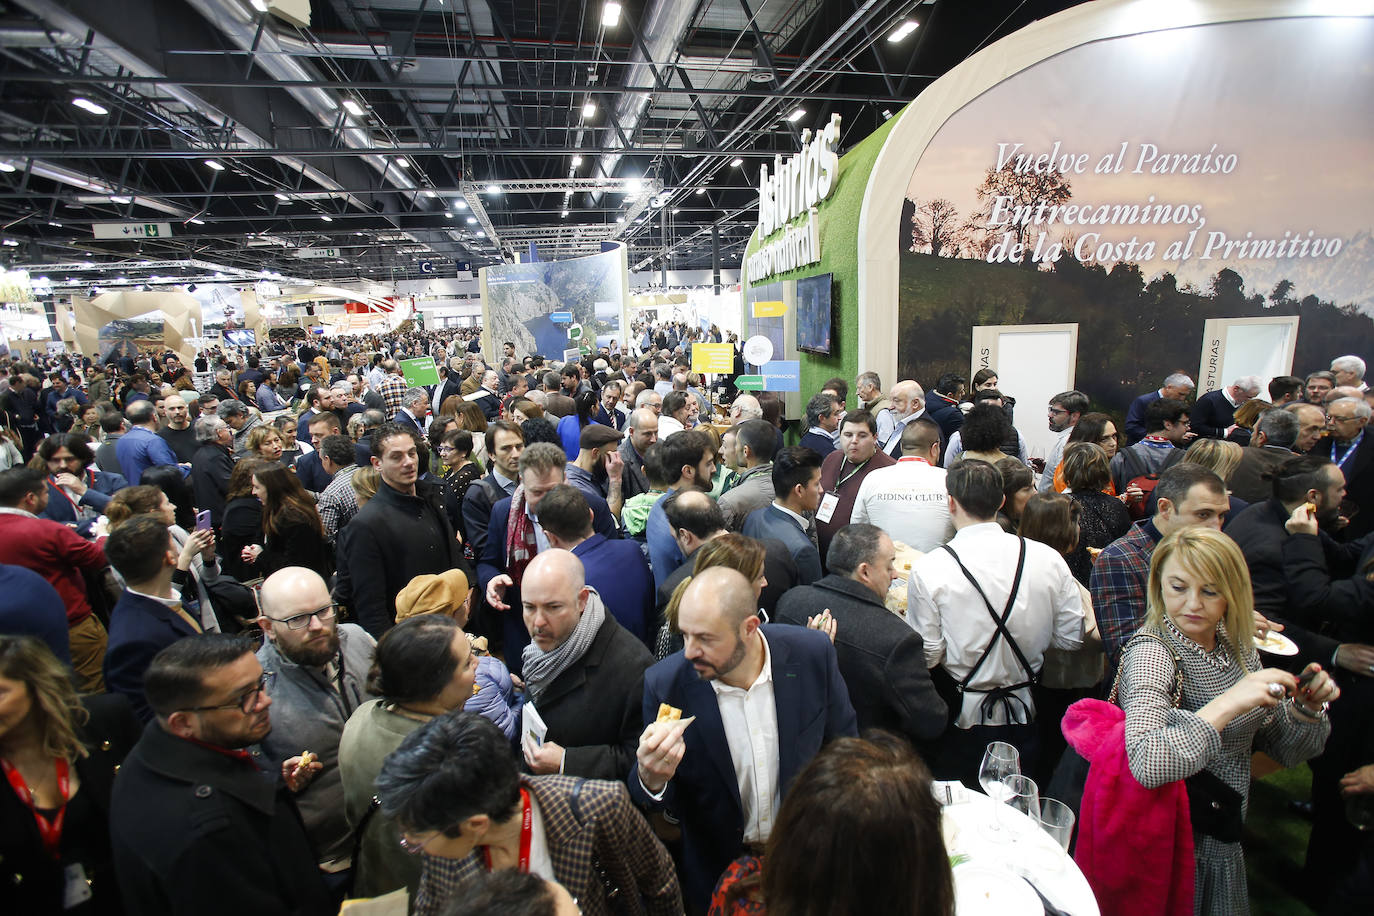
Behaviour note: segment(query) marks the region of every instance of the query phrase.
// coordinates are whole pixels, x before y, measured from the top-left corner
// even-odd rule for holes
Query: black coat
[[[1374,641],[1374,584],[1363,574],[1374,560],[1374,534],[1352,543],[1339,543],[1320,531],[1317,536],[1302,534],[1292,535],[1283,543],[1282,554],[1289,599],[1294,615],[1314,626],[1322,626],[1343,641],[1368,644]]]
[[[564,774],[604,780],[624,780],[634,761],[642,726],[643,672],[655,662],[644,644],[606,612],[605,620],[583,658],[563,672],[541,692],[534,704],[548,727],[547,739],[566,748]]]
[[[395,597],[416,575],[440,573],[453,568],[463,569],[470,583],[475,581],[472,569],[462,557],[462,549],[452,524],[441,503],[437,487],[425,480],[417,481],[417,496],[402,494],[382,481],[376,494],[345,527],[350,536],[339,539],[338,568],[347,571],[353,620],[378,638],[395,624]]]
[[[1225,438],[1227,429],[1234,424],[1235,409],[1221,389],[1205,393],[1197,398],[1189,414],[1191,431],[1202,437],[1220,439]]]
[[[847,686],[860,729],[881,728],[905,735],[914,743],[930,742],[943,732],[948,721],[948,708],[934,687],[925,661],[922,638],[911,627],[886,608],[868,587],[845,576],[830,574],[810,586],[800,586],[787,592],[778,603],[777,621],[805,627],[808,619],[828,608],[836,623],[835,645],[840,672]]]
[[[200,446],[192,457],[191,479],[195,505],[198,509],[210,511],[213,524],[217,530],[222,523],[229,480],[232,474],[234,462],[230,450],[216,443],[207,443]]]
[[[91,716],[77,731],[90,756],[76,760],[74,768],[80,783],[76,798],[91,806],[92,819],[85,824],[91,831],[79,833],[69,819],[63,830],[63,861],[54,861],[45,854],[32,812],[6,784],[0,790],[0,884],[6,912],[17,914],[62,913],[63,868],[68,862],[80,861],[91,883],[92,899],[69,914],[120,914],[124,912],[113,865],[108,826],[111,794],[116,772],[138,739],[142,729],[124,697],[108,694],[82,697],[82,703]]]
[[[1291,659],[1276,660],[1266,656],[1263,661],[1288,669],[1290,661],[1300,661],[1297,671],[1309,661],[1316,661],[1327,668],[1338,643],[1333,639],[1314,632],[1320,625],[1318,621],[1304,618],[1290,602],[1283,558],[1284,544],[1290,537],[1285,527],[1289,514],[1278,500],[1272,499],[1249,506],[1228,522],[1225,531],[1238,545],[1245,557],[1251,575],[1255,609],[1267,618],[1286,624],[1285,634],[1299,646],[1300,652]]]
[[[1340,540],[1349,541],[1360,538],[1374,530],[1374,430],[1367,426],[1362,439],[1352,455],[1345,459],[1341,468],[1346,480],[1347,499],[1358,505],[1360,510],[1337,536]],[[1333,438],[1327,437],[1319,441],[1313,448],[1311,453],[1328,459],[1332,458]]]
[[[337,912],[318,872],[316,856],[290,794],[282,782],[277,761],[264,761],[265,771],[165,732],[156,721],[149,724],[115,780],[110,819],[114,858],[127,911],[131,916],[185,914],[197,916],[287,916],[291,914],[330,914]]]

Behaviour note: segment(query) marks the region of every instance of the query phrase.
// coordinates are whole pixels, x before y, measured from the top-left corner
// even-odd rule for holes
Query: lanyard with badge
[[[529,870],[532,840],[532,808],[528,790],[522,786],[520,793],[522,805],[522,815],[518,865],[518,869],[521,873],[528,874]],[[492,859],[489,847],[483,847],[485,865],[488,872],[492,871]]]
[[[23,776],[9,761],[0,758],[0,764],[11,787],[19,798],[30,810],[45,851],[55,861],[61,861],[61,842],[68,800],[70,796],[70,764],[64,757],[56,761],[57,790],[63,802],[51,818],[40,812],[34,802],[33,794]],[[63,909],[69,909],[92,898],[92,892],[83,867],[80,863],[70,863],[63,870]]]
[[[847,475],[844,474],[847,457],[843,457],[837,474],[837,480],[833,488],[833,492],[826,492],[823,496],[815,514],[815,519],[818,523],[825,524],[830,522],[838,505],[838,492],[842,486],[858,474],[872,459],[859,464]]]

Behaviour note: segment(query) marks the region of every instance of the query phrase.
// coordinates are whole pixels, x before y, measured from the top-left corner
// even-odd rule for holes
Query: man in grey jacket
[[[270,759],[287,759],[310,751],[323,767],[306,789],[296,795],[296,803],[326,875],[341,875],[350,866],[351,832],[344,814],[344,794],[338,762],[338,744],[347,719],[358,706],[374,698],[365,687],[376,644],[372,636],[356,624],[340,624],[326,583],[314,570],[289,566],[270,575],[262,585],[260,624],[267,639],[256,655],[268,680],[267,691],[272,700],[272,731],[260,744]]]
[[[771,505],[775,498],[771,474],[776,443],[776,430],[771,423],[761,419],[749,419],[738,424],[733,428],[737,462],[740,472],[737,482],[718,499],[728,530],[739,531],[748,515],[754,510]]]

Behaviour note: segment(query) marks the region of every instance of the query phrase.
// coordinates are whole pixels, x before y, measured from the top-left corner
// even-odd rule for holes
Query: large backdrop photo
[[[1291,17],[1209,22],[1088,40],[1009,73],[923,129],[930,141],[911,150],[897,234],[898,375],[930,382],[946,371],[969,372],[972,327],[1077,323],[1076,384],[1100,406],[1118,412],[1172,369],[1197,372],[1206,320],[1299,316],[1293,370],[1323,369],[1334,355],[1374,350],[1374,174],[1373,68],[1368,66],[1374,23],[1369,17]],[[903,124],[893,133],[883,157],[899,156]],[[930,117],[922,97],[902,117]]]

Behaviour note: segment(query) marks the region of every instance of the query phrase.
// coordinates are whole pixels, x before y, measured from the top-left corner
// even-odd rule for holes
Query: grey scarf
[[[571,635],[561,644],[546,652],[533,643],[526,646],[522,654],[525,683],[532,700],[537,701],[546,687],[568,668],[580,660],[591,645],[605,620],[606,614],[603,602],[595,589],[590,589],[585,610]]]

